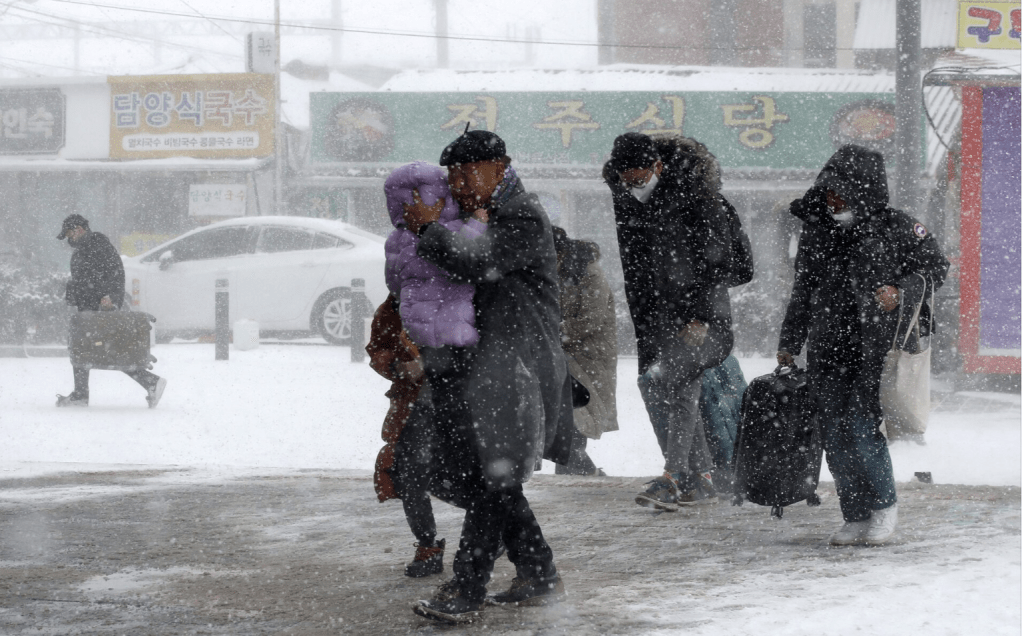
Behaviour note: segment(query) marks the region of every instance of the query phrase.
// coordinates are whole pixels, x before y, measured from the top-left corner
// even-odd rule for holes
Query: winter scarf
[[[514,169],[510,166],[507,166],[502,180],[496,187],[491,196],[489,207],[496,211],[512,198],[516,192],[516,188],[520,184],[520,180]]]

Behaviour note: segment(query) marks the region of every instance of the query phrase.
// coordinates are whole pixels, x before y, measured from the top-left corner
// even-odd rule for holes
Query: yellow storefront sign
[[[116,159],[141,159],[175,157],[215,158],[264,157],[274,153],[274,128],[275,118],[273,77],[260,74],[211,74],[205,75],[125,76],[108,78],[111,88],[110,157]]]
[[[979,2],[962,0],[959,5],[957,48],[1021,49],[1021,2]]]

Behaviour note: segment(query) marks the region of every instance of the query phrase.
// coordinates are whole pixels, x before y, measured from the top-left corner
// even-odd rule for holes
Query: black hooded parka
[[[852,378],[873,416],[882,416],[877,394],[886,352],[892,347],[901,310],[883,311],[874,296],[881,286],[896,286],[904,297],[904,316],[909,318],[912,306],[934,285],[935,290],[943,284],[949,264],[933,235],[910,215],[887,206],[889,198],[883,157],[878,153],[852,144],[840,148],[828,161],[805,198],[792,202],[790,212],[804,222],[795,263],[795,281],[780,335],[779,349],[797,356],[808,339],[808,369],[813,375],[853,370]],[[825,201],[828,189],[840,196],[855,215],[853,224],[846,228],[834,219]],[[931,329],[930,315],[922,315],[923,334]],[[900,329],[903,334],[909,321],[905,319]]]
[[[637,338],[640,376],[658,359],[662,346],[694,319],[704,323],[721,343],[721,361],[730,353],[733,341],[731,308],[727,288],[751,281],[753,274],[753,262],[749,243],[735,209],[720,193],[721,183],[718,161],[702,143],[679,135],[651,135],[664,168],[647,203],[640,202],[622,182],[610,162],[604,166],[603,177],[611,189],[627,299]]]

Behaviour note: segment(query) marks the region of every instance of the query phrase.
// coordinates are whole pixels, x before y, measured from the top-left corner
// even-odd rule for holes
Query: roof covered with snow
[[[1019,83],[1021,71],[1021,51],[1017,50],[985,49],[964,49],[945,53],[937,59],[933,67],[925,77],[924,82],[926,86],[936,76],[948,76],[956,75],[960,76],[985,77],[991,79],[1005,78],[1009,80],[1016,79]]]
[[[896,45],[896,8],[897,0],[861,0],[859,10],[853,45],[853,49],[894,49]],[[958,3],[954,0],[921,0],[921,47],[925,49],[942,48],[952,48],[956,47]]]
[[[858,92],[888,93],[894,91],[894,79],[892,73],[845,69],[760,68],[668,66],[617,64],[573,69],[507,69],[483,71],[479,70],[423,69],[400,72],[384,84],[380,90],[398,92],[491,92],[656,91],[675,91]]]

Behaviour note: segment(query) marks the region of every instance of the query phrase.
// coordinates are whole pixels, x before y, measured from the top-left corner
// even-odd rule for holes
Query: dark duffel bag
[[[72,366],[91,369],[103,369],[129,371],[151,368],[155,359],[150,353],[150,333],[154,319],[147,313],[124,311],[81,311],[72,315],[70,326],[69,349]]]
[[[806,372],[796,367],[779,366],[772,374],[753,379],[744,393],[739,427],[734,452],[735,486],[733,504],[740,505],[745,500],[772,507],[771,515],[781,517],[785,506],[804,500],[810,505],[820,505],[820,500],[816,493],[822,458],[822,442]]]

